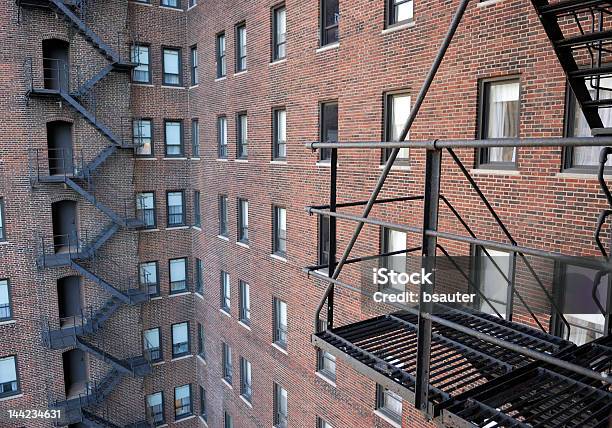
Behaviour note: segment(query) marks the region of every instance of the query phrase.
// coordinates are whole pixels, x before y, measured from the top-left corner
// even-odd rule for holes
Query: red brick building
[[[0,426],[145,426],[149,424],[190,427],[345,427],[434,426],[407,399],[389,391],[337,354],[320,351],[312,344],[314,314],[328,284],[308,277],[303,267],[329,263],[325,220],[307,214],[304,207],[329,203],[330,150],[311,151],[304,143],[318,141],[396,141],[456,9],[458,1],[339,0],[306,1],[108,0],[22,0],[8,4],[1,18],[2,64],[2,137],[0,147],[0,299]],[[471,1],[410,133],[410,140],[591,136],[589,128],[566,84],[566,77],[531,2],[517,0]],[[498,149],[460,148],[456,151],[519,245],[576,256],[600,256],[593,237],[598,214],[608,206],[596,176],[599,148],[522,147]],[[565,299],[555,284],[566,284],[571,267],[532,257],[540,283],[520,258],[499,255],[515,290],[497,276],[489,278],[497,287],[478,289],[493,301],[475,308],[547,331],[535,339],[563,346],[552,335],[567,337]],[[448,154],[443,158],[441,192],[480,239],[508,241]],[[388,155],[382,150],[340,150],[337,188],[339,202],[367,200]],[[392,198],[424,193],[425,151],[401,151],[380,196]],[[420,245],[421,236],[366,224],[350,257],[367,256]],[[335,287],[335,326],[373,318],[390,310],[344,287]],[[570,340],[582,344],[608,333],[611,292],[601,291],[608,316],[571,317]],[[372,218],[419,227],[423,219],[422,198],[374,207]],[[348,265],[339,279],[366,292],[371,264]],[[9,409],[61,409],[61,420],[4,418]],[[440,230],[465,234],[465,230],[449,210],[440,209]],[[467,256],[482,251],[472,244],[440,240],[452,255]],[[338,258],[349,241],[353,222],[338,220]],[[467,265],[477,283],[488,267]],[[458,289],[467,283],[446,277],[445,288]],[[342,212],[360,216],[359,205]],[[611,125],[602,108],[603,125]]]

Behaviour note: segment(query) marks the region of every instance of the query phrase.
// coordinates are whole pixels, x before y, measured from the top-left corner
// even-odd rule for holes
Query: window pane
[[[165,122],[166,151],[167,155],[182,155],[181,138],[181,122]]]
[[[386,253],[404,250],[406,250],[407,244],[407,236],[405,232],[389,229],[383,229],[384,236],[383,237],[384,245],[383,252]],[[407,272],[407,268],[406,264],[407,258],[405,253],[401,254],[386,257],[386,268],[399,273]],[[404,286],[401,284],[396,283],[396,284],[391,283],[389,286],[399,290],[404,290]]]
[[[180,259],[176,260],[170,260],[170,275],[172,281],[180,281],[185,280],[186,276],[185,267],[185,259]]]
[[[411,107],[411,97],[408,95],[398,95],[391,95],[391,112],[390,116],[391,121],[390,128],[391,133],[390,137],[391,141],[399,141],[400,136],[404,126],[409,116]],[[409,148],[402,148],[399,152],[398,158],[403,159],[407,159],[409,156]],[[408,134],[404,140],[410,139]]]
[[[144,334],[145,342],[145,348],[148,349],[152,349],[159,348],[160,343],[159,338],[159,329],[155,329],[145,330]]]
[[[0,319],[8,319],[12,317],[10,305],[9,288],[8,281],[4,280],[0,280]]]
[[[398,22],[410,20],[413,18],[413,1],[411,0],[405,1],[407,0],[393,0],[395,12],[395,17],[394,22]]]
[[[157,264],[153,262],[149,263],[144,263],[140,265],[140,280],[142,284],[155,284],[157,281]]]
[[[176,344],[186,342],[188,341],[188,327],[187,323],[182,323],[180,324],[176,324],[172,326],[172,335],[173,343]]]
[[[140,46],[136,45],[131,47],[131,61],[137,65],[133,71],[133,80],[137,82],[143,82],[147,83],[150,81],[149,60],[149,47],[145,46]]]
[[[519,125],[519,81],[513,81],[511,82],[488,83],[488,97],[486,133],[486,138],[514,138],[518,137]],[[488,162],[515,162],[515,147],[495,147],[489,149],[488,156]]]
[[[481,291],[501,315],[505,317],[506,313],[508,282],[504,277],[510,278],[511,258],[510,254],[505,252],[489,249],[487,251],[491,257],[490,259],[482,250],[479,250],[479,261],[481,265],[479,274],[480,278],[479,286]],[[480,305],[480,310],[484,312],[494,314],[494,312],[489,304],[482,299]],[[498,269],[495,264],[500,268]]]
[[[133,125],[133,141],[138,155],[152,155],[152,128],[150,120],[134,120]]]
[[[175,50],[164,49],[163,54],[163,60],[164,74],[163,78],[165,84],[177,85],[180,83],[179,76],[180,62],[180,58],[179,51]]]
[[[16,370],[15,357],[7,357],[3,358],[0,358],[0,397],[4,393],[17,391],[17,374]]]

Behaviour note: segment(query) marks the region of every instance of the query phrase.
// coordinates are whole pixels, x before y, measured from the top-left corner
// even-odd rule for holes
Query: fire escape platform
[[[445,426],[460,427],[549,427],[597,427],[606,428],[612,425],[612,389],[610,384],[582,376],[576,373],[543,363],[533,363],[454,398],[442,411],[442,421]],[[562,354],[562,359],[596,371],[601,373],[612,374],[612,337],[607,336]]]
[[[312,340],[314,345],[349,363],[353,368],[413,403],[416,371],[418,316],[408,311],[400,311],[314,334]],[[429,393],[429,404],[430,408],[451,398],[533,362],[534,360],[522,354],[503,348],[434,321],[432,335]],[[472,310],[438,307],[435,313],[439,317],[475,331],[536,351],[553,355],[576,346],[572,343],[527,327]]]

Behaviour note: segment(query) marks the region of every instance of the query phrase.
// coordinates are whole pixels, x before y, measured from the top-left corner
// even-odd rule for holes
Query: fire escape
[[[603,337],[579,347],[569,341],[570,326],[558,304],[545,287],[537,268],[530,262],[533,258],[588,268],[597,272],[592,288],[583,292],[592,297],[604,317],[610,318],[610,309],[595,296],[600,279],[612,271],[609,252],[601,241],[602,228],[612,209],[605,209],[592,225],[601,257],[585,258],[520,245],[454,150],[500,147],[564,147],[601,146],[598,175],[602,192],[612,208],[612,195],[604,178],[604,166],[612,150],[612,133],[602,122],[599,109],[612,106],[612,100],[604,96],[603,77],[612,76],[612,63],[609,58],[612,32],[608,19],[612,12],[612,2],[595,0],[562,0],[551,4],[546,0],[531,0],[592,131],[593,137],[404,141],[420,109],[470,1],[460,0],[459,5],[397,141],[375,142],[344,142],[330,141],[307,143],[309,149],[331,151],[330,191],[328,204],[307,207],[307,213],[328,219],[328,251],[325,263],[306,267],[304,272],[327,285],[315,316],[312,343],[318,348],[340,358],[356,370],[414,405],[427,416],[447,426],[468,427],[609,427],[612,422],[612,337],[608,320]],[[494,310],[494,316],[469,307],[436,304],[424,301],[423,296],[443,286],[436,278],[436,265],[455,262],[442,243],[446,242],[468,244],[480,248],[493,263],[539,330],[505,319],[460,266],[455,264],[456,272],[469,283],[468,292],[473,291]],[[344,267],[401,254],[418,253],[422,268],[432,273],[432,283],[419,285],[419,303],[414,306],[388,303],[390,313],[338,326],[338,318],[346,319],[348,308],[338,307],[342,295],[357,293],[364,299],[373,299],[366,286],[338,278]],[[369,198],[362,201],[338,202],[338,150],[390,150],[390,155]],[[442,160],[445,155],[466,181],[506,239],[502,241],[481,239],[448,198],[441,193]],[[523,263],[532,280],[565,328],[566,338],[550,334],[520,291],[495,263],[487,249],[508,252]],[[378,198],[401,148],[425,152],[424,194]],[[421,247],[350,258],[364,225],[388,228],[420,237]],[[395,203],[416,201],[422,204],[422,222],[421,226],[398,224],[370,216],[372,209]],[[337,259],[337,220],[357,223],[352,236],[342,238],[348,243]],[[439,229],[439,215],[442,210],[456,221],[465,234],[447,232]],[[338,287],[348,291],[337,296]],[[358,208],[362,215],[352,214]]]
[[[134,231],[145,224],[136,217],[134,196],[114,204],[122,205],[120,210],[103,203],[95,194],[94,178],[96,171],[120,149],[135,150],[131,138],[125,139],[100,120],[95,112],[86,107],[87,96],[98,83],[113,72],[129,74],[134,67],[128,55],[121,56],[121,40],[115,48],[104,42],[85,22],[85,0],[17,0],[20,12],[22,8],[49,9],[61,17],[91,46],[104,57],[108,64],[92,76],[74,85],[67,62],[56,59],[43,58],[44,79],[35,79],[35,61],[30,58],[25,64],[28,84],[27,99],[37,98],[56,100],[66,104],[99,132],[110,144],[88,161],[84,155],[75,156],[72,150],[45,151],[36,149],[30,154],[32,186],[62,184],[90,203],[109,220],[102,231],[91,237],[80,233],[71,233],[65,236],[41,237],[37,263],[40,268],[70,267],[80,275],[101,287],[110,297],[100,308],[83,310],[80,315],[72,317],[71,322],[53,329],[47,321],[43,327],[43,343],[50,349],[78,349],[108,364],[111,368],[104,378],[96,382],[88,382],[85,391],[77,396],[59,400],[50,398],[49,407],[62,410],[61,424],[81,423],[93,427],[117,427],[112,421],[113,411],[108,409],[108,397],[125,376],[143,377],[151,372],[151,360],[148,355],[137,355],[127,358],[114,356],[129,353],[121,335],[101,331],[109,319],[124,305],[137,306],[149,300],[148,290],[144,290],[138,277],[124,278],[116,273],[126,270],[121,265],[99,256],[99,249],[121,229]],[[129,427],[150,426],[143,422],[136,422]],[[50,162],[56,164],[55,168],[50,167]],[[56,83],[49,84],[49,78]]]

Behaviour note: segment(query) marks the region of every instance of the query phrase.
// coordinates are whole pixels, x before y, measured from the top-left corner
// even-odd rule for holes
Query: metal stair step
[[[607,42],[612,42],[612,30],[607,30],[605,31],[598,31],[581,35],[571,37],[558,40],[553,42],[556,46],[561,48],[574,47],[590,43]]]
[[[601,0],[565,0],[552,4],[548,4],[540,8],[539,12],[544,15],[558,15],[587,9],[593,7],[608,5],[611,3],[609,1]]]

